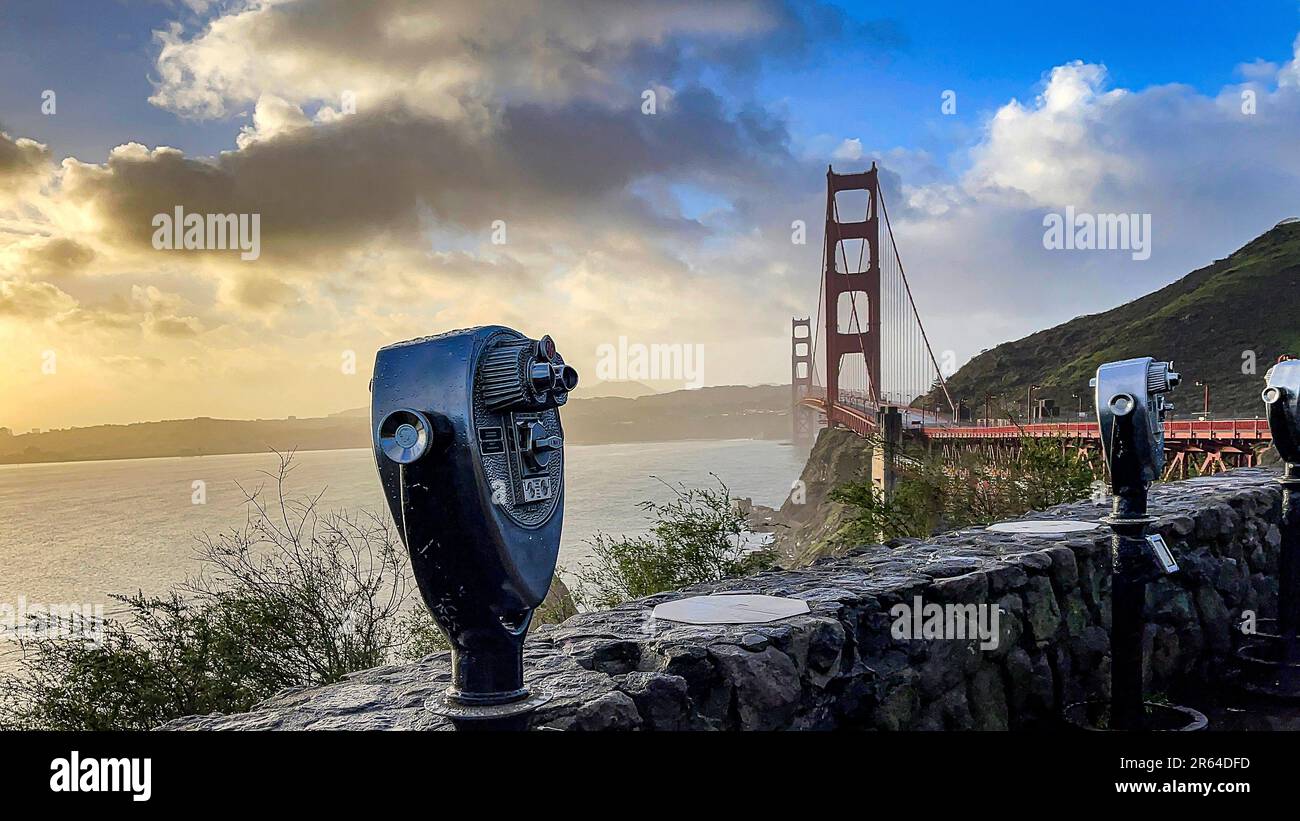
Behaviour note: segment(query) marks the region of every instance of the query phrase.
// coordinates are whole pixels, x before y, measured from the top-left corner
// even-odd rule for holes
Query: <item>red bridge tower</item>
[[[826,407],[828,418],[836,403],[840,401],[839,379],[843,356],[860,353],[864,358],[869,385],[869,402],[880,402],[881,370],[881,283],[879,233],[879,188],[877,167],[873,161],[871,169],[860,173],[836,174],[828,166],[824,243],[825,264],[823,274],[826,365]],[[865,191],[869,196],[864,220],[857,222],[841,222],[835,195],[844,191]],[[857,261],[848,260],[842,244],[843,240],[863,240],[862,253]],[[848,315],[842,318],[841,294],[850,294]],[[841,256],[845,257],[843,271],[838,265]]]

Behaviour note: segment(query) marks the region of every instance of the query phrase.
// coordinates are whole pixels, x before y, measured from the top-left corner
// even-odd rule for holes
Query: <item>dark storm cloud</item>
[[[626,98],[628,87],[643,88],[647,83],[690,84],[703,70],[749,72],[763,62],[807,59],[830,39],[843,38],[876,51],[894,49],[902,38],[889,23],[854,21],[833,5],[772,0],[623,0],[617,3],[604,0],[394,0],[359,3],[349,0],[303,0],[233,7],[194,33],[177,26],[157,33],[161,47],[154,103],[192,116],[221,117],[270,93],[300,103],[335,100],[340,89],[353,89],[372,99],[403,97],[432,108],[458,106],[467,113],[485,101],[563,102],[577,97],[616,102]]]
[[[578,100],[560,108],[521,104],[505,109],[494,127],[484,130],[463,122],[427,117],[398,105],[280,134],[207,162],[187,158],[173,150],[118,149],[103,166],[75,165],[64,178],[64,193],[75,202],[93,205],[106,223],[103,238],[149,248],[155,215],[181,206],[187,213],[260,213],[264,254],[314,256],[360,240],[388,235],[409,241],[421,228],[425,210],[440,224],[486,234],[493,220],[563,239],[582,233],[593,241],[606,231],[635,230],[665,237],[698,230],[699,225],[678,217],[656,215],[630,188],[646,177],[687,180],[704,179],[736,195],[769,185],[773,168],[782,174],[793,162],[784,123],[751,110],[732,116],[718,97],[703,89],[690,89],[674,96],[656,115],[643,115],[637,107],[615,110]]]

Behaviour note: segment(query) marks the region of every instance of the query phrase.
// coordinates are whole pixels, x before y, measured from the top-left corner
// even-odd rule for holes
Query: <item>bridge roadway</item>
[[[1171,420],[1163,423],[1168,454],[1166,475],[1185,476],[1190,466],[1202,474],[1232,467],[1253,466],[1262,445],[1271,441],[1271,432],[1265,419],[1208,419],[1204,420]],[[949,417],[913,408],[901,407],[904,433],[944,445],[977,447],[983,445],[1013,446],[1024,439],[1047,438],[1060,440],[1086,456],[1095,452],[1101,443],[1099,425],[1094,422],[1059,422],[1018,425],[992,425],[954,424]],[[865,396],[844,395],[831,411],[830,424],[847,428],[862,436],[869,436],[876,432],[876,405]],[[825,401],[820,395],[803,397],[801,403],[826,415]]]

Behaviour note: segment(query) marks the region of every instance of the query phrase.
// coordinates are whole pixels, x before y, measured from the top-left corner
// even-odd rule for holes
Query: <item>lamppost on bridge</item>
[[[1028,424],[1034,421],[1032,399],[1034,391],[1040,388],[1041,386],[1037,384],[1031,384],[1027,389],[1026,414],[1026,423]]]
[[[1072,397],[1077,399],[1077,414],[1079,418],[1083,418],[1084,414],[1083,409],[1083,394],[1077,392],[1072,394]]]
[[[1203,418],[1208,419],[1210,408],[1210,387],[1208,383],[1203,381],[1196,381],[1194,384],[1199,387],[1203,387],[1203,407],[1202,414]]]

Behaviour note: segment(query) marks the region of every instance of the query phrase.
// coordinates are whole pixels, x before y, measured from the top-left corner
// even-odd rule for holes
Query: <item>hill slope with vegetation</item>
[[[994,416],[1023,418],[1027,387],[1039,384],[1034,397],[1055,399],[1064,418],[1072,417],[1081,393],[1085,410],[1091,409],[1090,379],[1103,362],[1146,355],[1173,360],[1184,381],[1174,398],[1178,417],[1201,411],[1202,396],[1196,380],[1210,385],[1212,415],[1259,417],[1263,374],[1280,353],[1300,353],[1300,223],[1282,223],[1224,259],[1193,272],[1155,292],[1105,312],[1081,317],[978,354],[947,381],[953,398],[963,397],[975,416],[983,416],[988,395]]]

